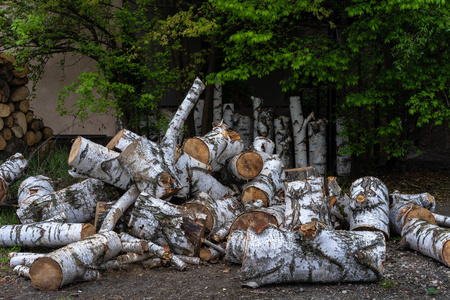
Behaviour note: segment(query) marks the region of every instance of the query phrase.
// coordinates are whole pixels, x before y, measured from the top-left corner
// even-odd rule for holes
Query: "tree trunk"
[[[276,152],[280,157],[284,164],[285,168],[292,168],[294,164],[294,153],[292,145],[292,134],[290,117],[284,116],[280,116],[274,119],[274,130],[275,138]]]
[[[261,136],[259,136],[255,138],[253,142],[253,149],[256,151],[264,152],[268,154],[269,155],[273,155],[273,154],[275,150],[275,144],[271,139]]]
[[[255,288],[266,284],[311,282],[326,283],[349,282],[375,282],[381,279],[386,248],[386,244],[383,235],[378,232],[356,232],[328,230],[317,224],[317,228],[313,236],[309,239],[300,232],[285,231],[273,227],[269,227],[261,233],[256,233],[252,229],[248,229],[243,257],[241,279],[243,285]],[[277,241],[272,243],[267,241]]]
[[[233,116],[233,128],[236,133],[240,136],[244,145],[244,150],[249,150],[251,145],[252,145],[253,139],[252,122],[252,118],[248,116],[235,113]]]
[[[222,87],[218,82],[214,85],[213,100],[213,123],[217,125],[221,123],[223,118],[222,111],[223,113],[222,94]]]
[[[254,209],[247,211],[240,215],[236,218],[231,226],[230,230],[230,234],[237,230],[245,231],[250,227],[257,232],[266,228],[271,224],[276,227],[280,226],[285,222],[286,205],[282,204],[276,205]]]
[[[274,139],[274,126],[273,122],[274,116],[274,111],[272,107],[267,107],[262,110],[262,111],[259,116],[258,125],[258,136],[262,136],[272,140]]]
[[[260,117],[263,107],[263,99],[257,97],[251,96],[252,103],[253,109],[253,125],[252,140],[254,140],[258,135],[259,137],[258,129],[258,125]]]
[[[432,224],[436,224],[436,221],[432,213],[428,210],[420,206],[416,205],[412,203],[404,203],[400,202],[395,204],[390,208],[389,215],[390,227],[390,231],[391,235],[401,236],[403,226],[404,227],[407,222],[414,218],[424,219],[425,220]]]
[[[397,191],[395,191],[390,195],[393,204],[398,203],[407,203],[411,202],[428,210],[433,213],[435,210],[436,203],[435,199],[432,195],[428,193],[408,194],[402,194]]]
[[[234,103],[225,103],[223,106],[223,121],[227,126],[229,128],[234,128],[233,118],[234,112]]]
[[[225,258],[227,262],[233,263],[236,264],[242,264],[242,261],[245,248],[246,238],[247,231],[241,230],[233,230],[228,237],[227,241]]]
[[[0,226],[0,247],[26,246],[31,247],[41,246],[48,247],[59,247],[67,245],[74,242],[79,241],[94,234],[95,232],[95,228],[92,224],[70,223],[32,223],[34,224],[12,225],[8,225]]]
[[[350,203],[350,208],[352,212],[349,226],[350,230],[377,230],[383,232],[388,240],[389,236],[389,207],[388,190],[384,183],[377,178],[373,177],[363,177],[353,182],[350,189],[350,196],[352,200]]]
[[[307,125],[310,120],[314,118],[314,114],[312,113],[305,119],[302,112],[301,102],[299,96],[293,96],[289,98],[290,104],[290,110],[292,122],[294,141],[295,163],[296,168],[308,166],[307,155],[306,141],[307,137]]]
[[[336,177],[328,177],[328,187],[331,209],[330,214],[335,218],[336,218],[339,224],[335,224],[335,229],[343,229],[348,230],[352,214],[352,212],[350,208],[350,204],[352,200],[341,188],[337,182]]]
[[[203,111],[204,107],[205,100],[201,99],[199,99],[196,106],[195,107],[194,113],[195,133],[196,136],[201,136],[202,130]]]
[[[271,157],[264,152],[252,151],[246,151],[235,156],[229,160],[227,171],[237,180],[240,181],[247,181],[254,178],[259,175],[262,170],[264,166],[265,161]]]
[[[326,162],[327,154],[326,134],[327,122],[323,119],[322,119],[308,123],[308,137],[309,153],[308,157],[309,165],[314,167],[317,169],[320,176],[324,176],[326,172],[327,160]]]
[[[78,280],[94,280],[99,278],[98,271],[90,269],[89,266],[95,266],[107,261],[120,253],[122,246],[119,236],[115,232],[109,231],[102,233],[96,234],[79,242],[73,243],[48,254],[44,257],[39,258],[30,266],[30,275],[32,284],[42,290],[55,290],[63,286]]]

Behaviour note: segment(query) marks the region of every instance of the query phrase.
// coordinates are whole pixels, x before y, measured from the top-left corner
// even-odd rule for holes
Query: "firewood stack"
[[[41,141],[45,141],[53,136],[53,130],[49,127],[45,126],[42,120],[36,117],[30,107],[30,102],[29,100],[30,92],[27,86],[29,70],[26,65],[16,64],[15,58],[0,52],[0,151],[7,156],[17,152],[22,152],[26,149],[32,152]]]
[[[245,148],[239,135],[221,121],[206,135],[186,140],[183,145],[178,145],[177,140],[186,119],[204,88],[203,83],[197,79],[171,121],[165,135],[158,144],[127,130],[120,131],[105,148],[79,136],[75,141],[68,157],[72,175],[85,180],[61,190],[55,190],[52,179],[42,176],[29,177],[20,184],[17,213],[22,224],[0,226],[0,246],[42,246],[58,248],[49,254],[12,253],[11,263],[16,273],[29,278],[38,289],[53,290],[78,280],[97,280],[102,270],[125,268],[131,264],[140,263],[146,266],[171,266],[182,272],[190,264],[197,264],[201,261],[216,262],[224,258],[229,262],[242,265],[242,284],[254,288],[269,284],[291,282],[372,282],[382,279],[387,239],[392,235],[402,235],[405,245],[449,265],[448,244],[450,240],[450,231],[435,224],[434,199],[430,194],[407,195],[395,192],[390,196],[384,183],[374,177],[367,176],[354,181],[348,194],[342,191],[335,177],[324,178],[312,167],[285,171],[281,157],[273,154],[273,143],[267,138],[254,139],[252,150]],[[26,164],[21,163],[16,174],[22,174]],[[6,161],[8,168],[14,170],[12,162]]]

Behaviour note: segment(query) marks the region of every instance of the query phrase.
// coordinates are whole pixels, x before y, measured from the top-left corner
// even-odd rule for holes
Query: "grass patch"
[[[396,286],[394,282],[392,281],[387,280],[383,280],[379,282],[379,285],[384,288],[396,288]]]

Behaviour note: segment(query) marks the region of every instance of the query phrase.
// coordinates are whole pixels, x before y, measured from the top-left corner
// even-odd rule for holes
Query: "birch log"
[[[389,207],[388,190],[385,184],[377,178],[368,176],[359,179],[353,182],[350,188],[350,196],[352,200],[350,203],[350,208],[352,212],[349,226],[350,230],[377,230],[383,232],[388,239],[389,237]]]
[[[272,155],[275,151],[275,143],[270,139],[266,137],[260,136],[258,136],[254,139],[253,144],[253,149],[256,151],[264,152],[268,154],[268,155]]]
[[[337,153],[336,162],[336,172],[338,176],[346,176],[350,174],[351,170],[351,155],[342,153],[348,142],[348,138],[345,137],[343,132],[344,130],[344,123],[342,119],[338,119],[336,125],[336,155]]]
[[[226,261],[231,263],[238,264],[242,264],[242,257],[244,253],[245,250],[246,236],[247,231],[241,230],[233,230],[228,237],[227,241],[225,257]]]
[[[435,211],[436,203],[435,199],[431,194],[424,192],[426,193],[408,194],[402,194],[397,191],[395,191],[390,195],[393,204],[398,203],[406,203],[411,202],[428,210],[433,213]]]
[[[330,200],[331,210],[330,212],[333,217],[337,219],[339,225],[335,224],[335,229],[344,229],[348,230],[350,222],[352,216],[352,212],[350,208],[350,204],[352,200],[341,188],[338,183],[336,177],[328,177],[328,188]]]
[[[18,153],[11,156],[4,162],[0,166],[0,205],[8,200],[9,192],[9,186],[19,179],[25,171],[28,165],[28,161],[24,158],[22,154]]]
[[[220,171],[225,166],[228,159],[242,152],[244,147],[243,143],[240,137],[236,132],[229,130],[226,124],[221,123],[216,126],[207,134],[201,137],[188,138],[183,146],[183,151],[201,162],[205,164],[211,165],[213,171]]]
[[[55,192],[55,182],[51,178],[40,175],[35,176],[31,176],[20,183],[18,190],[18,206],[23,207],[30,205],[34,201],[44,196]]]
[[[72,223],[81,223],[91,220],[95,215],[96,202],[100,199],[109,199],[116,192],[102,181],[91,178],[83,181],[42,197],[33,201],[30,205],[19,207],[16,212],[21,222],[25,224],[42,221],[46,220],[59,215],[63,212],[67,217],[67,222]]]
[[[248,116],[240,114],[235,113],[233,116],[233,128],[236,133],[240,136],[243,142],[244,146],[244,150],[249,150],[252,144],[253,140],[253,135],[252,118]]]
[[[411,202],[409,203],[404,203],[400,202],[392,205],[389,212],[390,230],[391,234],[398,236],[400,236],[405,223],[415,218],[423,219],[427,221],[431,224],[436,224],[436,220],[431,212],[428,210]]]
[[[326,168],[327,162],[326,160],[327,156],[327,152],[326,133],[327,123],[325,119],[321,119],[316,121],[312,121],[308,123],[308,147],[309,145],[308,157],[309,165],[315,167],[318,171],[319,175],[324,176],[326,172]]]
[[[314,114],[312,113],[306,118],[304,118],[301,105],[300,96],[293,96],[289,98],[290,104],[290,110],[292,122],[294,141],[295,163],[296,168],[300,167],[304,167],[308,166],[307,155],[306,141],[307,137],[307,125],[310,120],[314,118]]]
[[[267,228],[270,224],[276,227],[280,226],[285,222],[286,205],[282,204],[276,205],[254,209],[249,210],[243,213],[236,218],[231,226],[230,231],[229,229],[230,234],[237,230],[245,231],[250,227],[256,232],[260,231],[263,229]]]
[[[13,271],[16,275],[28,278],[30,278],[30,268],[28,266],[18,265],[14,267]]]
[[[436,221],[436,225],[443,227],[445,227],[450,228],[450,217],[445,215],[434,213],[433,214],[433,215]],[[430,223],[432,223],[431,221]]]
[[[45,254],[42,254],[28,253],[28,255],[22,255],[14,256],[10,257],[10,261],[9,264],[11,268],[13,268],[19,265],[24,265],[22,266],[30,267],[35,260],[41,257],[45,256]]]
[[[407,222],[404,226],[401,234],[403,243],[404,243],[405,247],[418,251],[422,254],[444,263],[448,267],[450,267],[450,230],[430,223],[425,220],[415,218]]]
[[[225,103],[223,106],[223,121],[228,127],[229,128],[233,128],[234,126],[233,120],[234,110],[234,103]]]
[[[200,136],[202,132],[202,128],[203,112],[205,99],[199,99],[195,107],[193,115],[194,115],[195,133],[196,136]]]
[[[285,168],[293,168],[294,162],[294,154],[292,142],[293,138],[292,137],[292,133],[291,126],[292,126],[290,117],[286,116],[279,116],[274,119],[274,135],[275,135],[274,139],[276,147],[276,152],[280,157],[284,164]]]
[[[282,283],[318,282],[323,283],[352,282],[375,282],[381,279],[386,248],[386,244],[383,235],[378,232],[359,232],[326,230],[318,224],[314,234],[309,240],[300,232],[294,232],[282,230],[273,227],[269,227],[261,233],[256,233],[251,229],[247,230],[245,247],[242,264],[241,281],[243,285],[255,288],[264,285]]]
[[[297,181],[302,180],[310,179],[315,177],[319,177],[319,174],[316,168],[309,166],[310,167],[305,167],[290,169],[286,169],[284,170],[287,182]]]
[[[32,223],[34,224],[11,225],[6,225],[0,226],[0,247],[26,246],[31,247],[41,246],[54,248],[64,246],[81,240],[94,234],[95,232],[95,228],[92,224],[70,223]]]
[[[218,262],[222,255],[223,254],[213,248],[206,247],[202,247],[199,252],[199,258],[204,261],[211,262],[209,263],[214,263]]]
[[[110,231],[96,234],[83,240],[66,246],[48,254],[44,257],[39,258],[30,266],[30,277],[33,285],[42,290],[55,290],[63,286],[78,280],[94,280],[99,278],[99,274],[97,270],[92,270],[89,266],[95,266],[107,261],[112,258],[117,256],[121,250],[121,242],[119,237],[115,232]]]
[[[154,216],[151,208],[152,202],[148,198],[146,193],[139,195],[135,202],[131,215],[129,223],[130,230],[130,234],[141,239],[152,241],[154,241],[161,237],[160,225]]]
[[[252,150],[240,153],[229,160],[227,168],[228,172],[232,175],[235,180],[240,181],[247,181],[254,178],[259,175],[262,170],[264,166],[265,161],[271,157],[264,152]]]
[[[317,177],[309,180],[290,182],[286,184],[285,195],[286,208],[285,217],[285,221],[282,227],[294,230],[300,226],[315,221],[321,222],[329,225],[330,204],[326,187],[327,181],[322,177]]]
[[[223,119],[222,113],[223,109],[222,102],[223,102],[222,97],[222,87],[217,81],[214,86],[213,97],[213,122],[214,124],[218,124],[222,122],[222,117]]]
[[[258,125],[258,136],[261,136],[266,137],[271,140],[275,139],[274,138],[274,126],[273,122],[274,116],[274,111],[273,107],[267,107],[262,110],[262,111],[259,116]]]
[[[114,136],[113,137],[105,147],[109,149],[119,153],[123,151],[133,142],[142,137],[137,134],[131,131],[126,129],[122,129]]]
[[[68,164],[75,168],[76,173],[98,179],[104,182],[125,190],[127,190],[132,184],[131,178],[127,170],[117,163],[113,164],[112,162],[118,157],[119,153],[111,150],[101,145],[80,136],[77,137],[72,145],[69,155]]]
[[[252,140],[254,140],[257,136],[261,135],[258,132],[258,125],[260,117],[260,115],[263,109],[263,101],[261,98],[253,96],[251,96],[252,103],[253,109],[253,121]]]
[[[241,199],[243,203],[251,204],[259,200],[263,201],[263,206],[267,207],[270,205],[276,204],[275,196],[283,187],[285,179],[282,162],[277,155],[273,155],[265,161],[263,168],[259,174],[252,180],[243,186],[242,189]]]

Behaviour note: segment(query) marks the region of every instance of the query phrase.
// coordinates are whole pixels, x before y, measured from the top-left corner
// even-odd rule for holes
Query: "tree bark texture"
[[[436,220],[432,213],[428,210],[411,202],[407,203],[398,202],[391,207],[389,213],[390,229],[390,233],[393,235],[400,236],[403,228],[406,223],[415,218],[423,219],[427,221],[431,224],[436,224]]]
[[[248,116],[236,113],[233,116],[233,128],[236,133],[240,136],[244,145],[244,150],[249,150],[251,146],[253,141],[252,118]]]
[[[279,116],[274,119],[274,135],[275,135],[274,139],[276,147],[276,152],[280,157],[284,165],[286,169],[293,168],[294,164],[294,154],[292,142],[293,139],[292,134],[292,126],[290,117],[286,116]]]
[[[222,91],[222,87],[218,82],[214,85],[213,96],[213,122],[214,124],[218,124],[222,122],[223,117],[222,113],[223,109]]]
[[[326,162],[327,154],[326,131],[327,126],[327,122],[324,118],[316,121],[312,121],[308,123],[308,147],[309,145],[308,157],[309,165],[314,167],[317,169],[320,176],[324,176],[326,172],[327,160]]]
[[[270,139],[266,137],[261,136],[257,136],[254,140],[253,143],[253,149],[256,151],[264,152],[268,154],[269,155],[273,155],[275,151],[275,143]]]
[[[392,203],[407,203],[411,202],[428,210],[433,213],[435,210],[436,202],[434,197],[430,194],[426,192],[425,193],[409,194],[402,194],[397,191],[394,191],[390,196],[392,200]]]
[[[234,107],[234,103],[224,103],[223,108],[223,121],[228,127],[229,128],[234,128],[233,117],[235,108]]]
[[[259,137],[258,129],[258,125],[260,117],[261,112],[262,114],[263,106],[263,99],[259,98],[260,97],[251,96],[253,111],[253,121],[252,140],[254,140],[258,135]]]
[[[293,96],[289,98],[290,104],[290,109],[293,131],[294,142],[295,162],[295,166],[296,168],[308,166],[306,142],[307,138],[307,125],[310,120],[314,118],[314,114],[312,113],[306,118],[304,118],[301,105],[300,96]]]
[[[287,182],[297,181],[310,179],[315,177],[319,177],[319,173],[317,169],[315,167],[309,166],[310,167],[305,167],[290,169],[286,169],[284,170]]]
[[[194,115],[195,131],[195,135],[197,136],[201,136],[202,130],[203,111],[204,107],[205,100],[203,99],[199,99],[196,105],[193,113]]]

